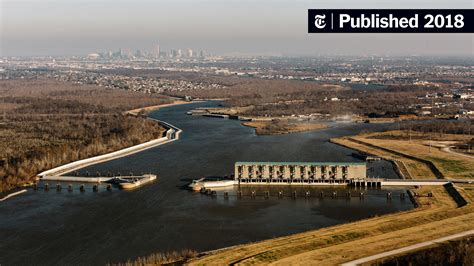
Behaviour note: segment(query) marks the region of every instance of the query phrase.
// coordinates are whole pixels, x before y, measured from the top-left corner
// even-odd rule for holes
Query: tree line
[[[170,102],[171,100],[164,96],[151,96],[124,91],[116,92],[93,86],[83,87],[67,83],[48,80],[16,80],[12,81],[0,81],[0,101],[5,107],[0,117],[0,192],[11,189],[22,184],[33,181],[39,172],[70,162],[110,152],[161,137],[164,133],[164,129],[155,122],[144,118],[125,115],[123,111],[144,106]]]

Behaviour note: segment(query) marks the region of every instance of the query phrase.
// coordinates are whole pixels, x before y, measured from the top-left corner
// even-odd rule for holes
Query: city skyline
[[[192,1],[112,1],[108,0],[92,1],[23,0],[19,1],[5,0],[1,2],[1,56],[83,55],[100,51],[116,50],[122,47],[151,50],[155,44],[159,43],[161,47],[193,47],[195,51],[204,50],[221,55],[316,55],[343,54],[364,55],[368,54],[391,55],[473,55],[474,43],[473,34],[307,34],[306,16],[307,8],[407,8],[450,8],[454,4],[459,8],[472,8],[472,2],[463,0],[451,1],[444,0],[430,1],[403,1],[396,3],[382,3],[372,0],[349,4],[342,1],[324,1],[316,3],[308,1],[284,1],[270,2],[265,0],[253,1]]]
[[[162,49],[159,44],[155,44],[151,49],[138,49],[134,50],[126,47],[122,47],[115,51],[110,50],[106,51],[99,51],[87,54],[87,57],[92,58],[109,58],[107,59],[116,58],[155,58],[153,59],[162,58],[202,58],[209,55],[205,50],[195,50],[191,48],[184,48],[186,49],[176,48]]]

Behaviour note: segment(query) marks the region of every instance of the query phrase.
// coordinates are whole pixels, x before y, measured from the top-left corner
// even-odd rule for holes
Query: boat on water
[[[148,174],[147,175],[130,177],[122,177],[118,179],[120,179],[120,183],[118,184],[121,189],[126,189],[124,190],[132,189],[136,188],[142,185],[152,181],[156,179],[157,177],[156,175]]]
[[[201,182],[205,179],[204,178],[200,178],[202,179],[192,180],[192,181],[188,186],[189,189],[193,191],[200,191],[203,187],[203,183]]]
[[[209,189],[227,187],[232,186],[236,184],[234,180],[224,179],[214,178],[210,177],[212,178],[206,177],[208,178],[202,178],[195,180],[192,181],[188,186],[189,189],[193,191],[201,191],[201,189]]]

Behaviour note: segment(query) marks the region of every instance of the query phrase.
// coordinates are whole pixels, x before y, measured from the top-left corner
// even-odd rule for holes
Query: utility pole
[[[434,119],[435,114],[434,116],[434,97],[435,96],[431,97],[431,114]]]
[[[431,147],[432,143],[431,145],[432,139],[431,132],[430,130],[430,135],[429,148],[429,153],[431,153]]]
[[[469,124],[468,129],[468,148],[467,152],[470,153],[470,149],[471,145],[470,147],[471,142],[470,133],[471,126]]]

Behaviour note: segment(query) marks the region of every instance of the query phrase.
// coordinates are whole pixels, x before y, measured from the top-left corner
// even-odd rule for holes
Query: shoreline
[[[79,160],[71,162],[46,170],[35,175],[37,181],[42,179],[42,177],[47,175],[58,176],[89,166],[124,157],[166,144],[178,140],[182,130],[166,122],[151,118],[147,116],[147,118],[157,122],[166,129],[164,138],[154,139],[140,144],[128,147],[107,153]],[[204,102],[203,100],[189,101],[184,101],[176,98],[175,102],[158,105],[147,106],[126,111],[123,113],[129,115],[138,116],[138,113],[143,110],[147,112],[158,110],[162,108],[180,105]],[[30,187],[31,183],[12,188],[10,191],[14,191],[21,187]],[[9,191],[4,191],[5,193],[9,193]],[[173,136],[171,140],[169,136]]]
[[[108,153],[72,162],[47,170],[36,175],[40,179],[45,176],[57,175],[57,176],[89,166],[124,157],[156,147],[178,140],[182,130],[166,122],[147,117],[149,119],[156,121],[166,129],[166,135],[161,138],[152,140],[136,145]],[[139,108],[127,111],[124,113],[136,116],[141,110],[152,111],[157,110],[161,108],[179,105],[195,103],[194,101],[188,102],[179,100],[172,103]]]
[[[0,202],[4,201],[10,198],[21,194],[27,192],[27,190],[25,189],[24,189],[14,192],[8,194],[2,198],[0,198]]]
[[[144,111],[145,112],[149,112],[158,110],[162,108],[173,106],[180,105],[195,103],[204,102],[203,100],[190,101],[178,100],[173,101],[175,102],[158,105],[157,105],[142,107],[130,110],[123,112],[126,114],[137,116],[140,112]]]

